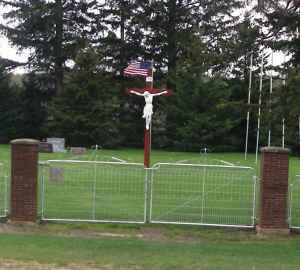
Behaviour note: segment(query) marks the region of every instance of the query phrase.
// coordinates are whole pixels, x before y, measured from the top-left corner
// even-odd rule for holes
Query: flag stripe
[[[151,66],[152,66],[151,62],[132,62],[124,71],[124,75],[142,76],[148,76],[150,69],[151,71]]]
[[[147,72],[143,71],[135,70],[127,70],[123,73],[127,74],[125,73],[132,74],[130,73],[137,74],[143,74],[147,75],[148,74],[148,70]]]

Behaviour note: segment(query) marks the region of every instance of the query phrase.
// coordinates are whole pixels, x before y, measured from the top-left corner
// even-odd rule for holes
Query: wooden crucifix
[[[144,97],[145,101],[145,105],[143,111],[143,116],[141,117],[145,118],[144,141],[144,166],[147,168],[151,167],[150,166],[151,142],[151,126],[153,111],[153,97],[158,96],[168,96],[172,94],[172,90],[161,89],[157,89],[153,88],[153,77],[147,77],[146,80],[146,87],[141,89],[137,88],[126,89],[128,94],[133,94]]]

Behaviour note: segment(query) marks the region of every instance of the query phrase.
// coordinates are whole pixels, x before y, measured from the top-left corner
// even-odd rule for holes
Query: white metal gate
[[[299,229],[300,229],[300,175],[296,175],[289,187],[289,224],[290,228]]]
[[[219,226],[244,227],[253,227],[255,223],[256,178],[254,169],[248,167],[182,164],[178,164],[158,163],[153,169],[151,200],[151,223],[164,223]]]
[[[135,163],[103,162],[64,160],[51,160],[41,165],[41,220],[104,222],[135,223],[165,223],[241,227],[253,227],[255,223],[255,212],[256,182],[255,171],[248,167],[209,165],[177,164],[159,163],[150,168],[144,168],[143,164]]]
[[[41,215],[43,220],[80,221],[101,222],[145,223],[145,177],[143,164],[131,163],[103,162],[87,161],[50,160],[42,166]]]
[[[6,169],[4,165],[5,164],[0,163],[0,217],[2,218],[7,216],[8,212],[8,177]]]

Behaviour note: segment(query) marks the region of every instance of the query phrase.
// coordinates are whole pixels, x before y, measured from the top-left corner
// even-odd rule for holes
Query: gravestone
[[[66,152],[65,147],[65,139],[63,138],[47,138],[47,143],[48,143],[52,144],[53,152],[57,153],[58,152],[64,152],[62,153]]]
[[[53,153],[53,145],[50,143],[44,142],[40,142],[39,145],[38,149],[40,153]]]
[[[85,155],[87,153],[87,149],[84,147],[71,147],[71,148],[70,150],[73,155]]]
[[[50,170],[50,181],[57,182],[62,182],[64,179],[64,170],[63,168],[51,167]]]

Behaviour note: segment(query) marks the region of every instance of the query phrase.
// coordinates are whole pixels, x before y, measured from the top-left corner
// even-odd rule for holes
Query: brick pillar
[[[39,142],[35,140],[27,139],[20,139],[11,141],[11,209],[10,220],[13,222],[36,222],[37,218],[37,189],[38,155],[38,148]]]
[[[289,150],[277,147],[266,147],[261,149],[262,154],[261,163],[261,172],[260,195],[260,214],[259,223],[256,230],[260,233],[289,233],[289,228],[287,220],[287,215],[288,211],[287,207],[288,197],[288,180],[289,158]]]

